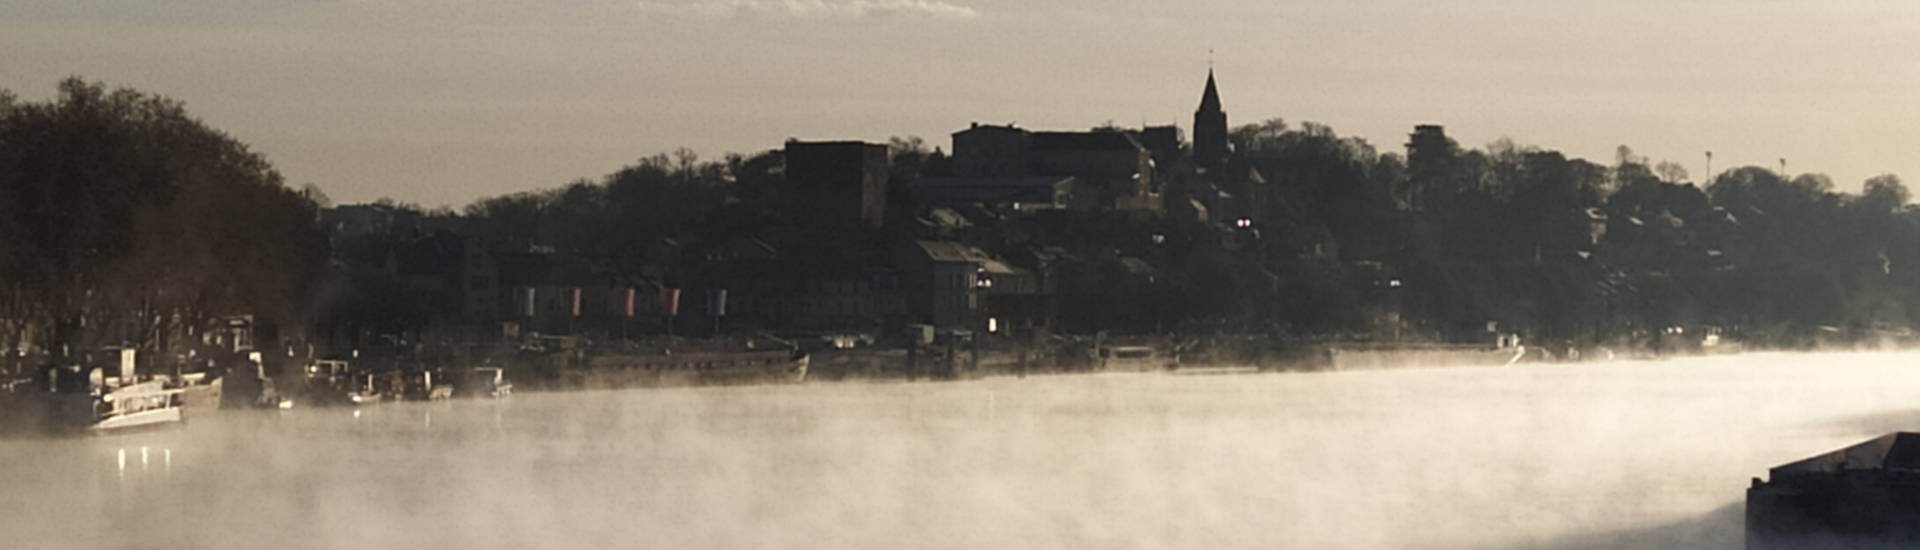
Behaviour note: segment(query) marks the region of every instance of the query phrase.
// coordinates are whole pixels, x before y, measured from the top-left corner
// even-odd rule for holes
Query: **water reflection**
[[[129,448],[133,449],[138,457],[138,462],[133,472],[138,473],[144,473],[152,470],[152,454],[159,454],[161,463],[160,472],[170,474],[173,469],[173,449],[169,446],[152,447],[143,445],[135,447],[120,446],[114,449],[115,472],[118,477],[125,478],[129,470]]]

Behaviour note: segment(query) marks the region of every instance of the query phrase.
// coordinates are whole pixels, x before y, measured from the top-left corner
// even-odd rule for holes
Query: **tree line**
[[[1546,341],[1576,346],[1643,343],[1665,333],[1711,328],[1763,346],[1805,347],[1825,343],[1906,337],[1920,320],[1920,211],[1909,206],[1910,193],[1895,175],[1869,178],[1859,194],[1842,193],[1825,174],[1788,174],[1755,165],[1731,169],[1694,184],[1685,169],[1671,162],[1653,163],[1622,145],[1609,165],[1503,140],[1478,149],[1463,149],[1450,140],[1386,154],[1313,123],[1294,129],[1277,120],[1236,129],[1232,139],[1242,154],[1264,168],[1278,199],[1262,203],[1265,221],[1280,234],[1318,238],[1265,240],[1265,252],[1285,258],[1258,268],[1337,272],[1338,283],[1310,274],[1278,275],[1275,303],[1287,303],[1286,295],[1335,297],[1291,300],[1308,315],[1289,315],[1289,307],[1261,308],[1241,314],[1269,324],[1316,331],[1377,331],[1382,312],[1391,312],[1405,328],[1431,335],[1492,321]],[[1307,255],[1302,243],[1338,249],[1330,258]]]
[[[52,352],[101,345],[136,345],[163,349],[175,346],[226,315],[254,315],[259,322],[297,329],[307,324],[327,260],[325,237],[315,222],[314,193],[291,190],[269,163],[242,143],[190,116],[179,101],[71,78],[60,82],[57,96],[44,102],[22,101],[9,91],[0,91],[0,319],[8,342],[37,342]]]

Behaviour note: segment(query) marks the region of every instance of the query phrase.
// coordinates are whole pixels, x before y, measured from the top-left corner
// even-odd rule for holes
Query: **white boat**
[[[184,422],[182,389],[167,389],[161,381],[151,381],[122,387],[105,394],[100,399],[100,416],[87,428],[91,431],[100,432]]]

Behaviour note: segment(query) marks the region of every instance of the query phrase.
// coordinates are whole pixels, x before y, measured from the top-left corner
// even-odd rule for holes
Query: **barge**
[[[1809,548],[1920,548],[1920,432],[1895,432],[1823,454],[1771,468],[1765,481],[1756,477],[1746,492],[1746,547],[1750,550]]]

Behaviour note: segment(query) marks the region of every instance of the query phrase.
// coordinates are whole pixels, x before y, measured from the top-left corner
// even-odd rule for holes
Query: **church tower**
[[[1193,128],[1193,154],[1196,165],[1205,168],[1216,168],[1223,164],[1227,157],[1227,116],[1221,107],[1212,70],[1210,68],[1202,99],[1195,113]]]

